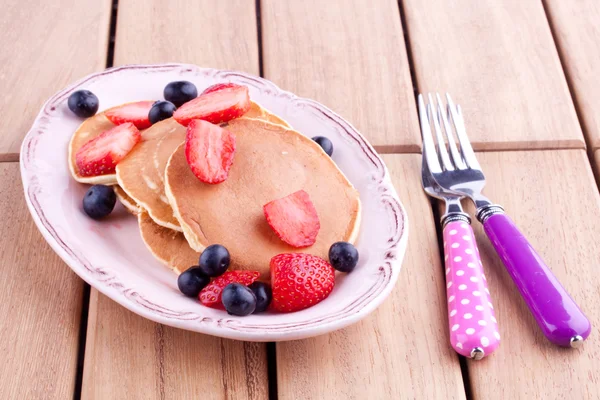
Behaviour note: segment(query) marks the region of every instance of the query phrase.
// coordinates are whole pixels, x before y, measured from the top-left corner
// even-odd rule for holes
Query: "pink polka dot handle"
[[[489,291],[487,285],[472,227],[467,222],[455,221],[446,225],[443,231],[449,323],[451,344],[456,352],[464,356],[479,359],[492,353],[499,346],[500,338]]]

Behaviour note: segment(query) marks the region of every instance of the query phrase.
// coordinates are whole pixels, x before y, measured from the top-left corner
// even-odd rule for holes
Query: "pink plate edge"
[[[68,253],[51,233],[33,204],[28,191],[30,183],[27,171],[28,163],[20,162],[20,169],[26,203],[36,225],[49,245],[74,272],[82,279],[105,295],[132,312],[158,323],[183,329],[230,339],[262,342],[296,340],[320,335],[346,327],[362,319],[375,310],[390,294],[398,278],[408,241],[409,223],[407,214],[392,184],[387,166],[368,142],[352,125],[327,107],[315,101],[299,97],[290,92],[281,89],[270,81],[247,73],[203,68],[191,64],[170,63],[152,65],[140,64],[124,65],[88,75],[52,96],[45,102],[22,143],[20,152],[21,156],[25,153],[33,135],[40,124],[48,105],[87,82],[106,74],[131,69],[145,69],[168,70],[176,68],[203,71],[213,74],[218,72],[234,74],[262,84],[283,97],[308,103],[337,123],[344,125],[343,129],[347,131],[369,152],[368,156],[374,158],[383,166],[384,174],[378,186],[386,192],[386,201],[392,201],[399,211],[402,222],[402,230],[398,241],[387,250],[391,254],[389,262],[391,274],[384,287],[379,290],[375,296],[358,309],[342,317],[325,322],[297,328],[293,331],[271,332],[256,330],[244,331],[227,328],[227,320],[222,324],[192,324],[191,320],[171,318],[164,316],[136,300],[137,293],[127,293],[118,290],[94,278],[76,257]]]

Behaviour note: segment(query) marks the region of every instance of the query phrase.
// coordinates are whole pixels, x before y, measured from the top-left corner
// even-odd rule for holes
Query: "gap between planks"
[[[416,147],[392,148],[385,146],[372,146],[379,154],[421,154],[420,149]],[[569,147],[540,147],[542,148],[530,149],[490,149],[478,150],[477,153],[492,152],[503,152],[526,151],[536,151],[559,150],[579,149],[582,147],[567,148]],[[0,162],[19,162],[19,153],[5,153],[0,155]],[[592,152],[588,149],[588,155],[591,160],[592,157]],[[415,114],[418,111],[414,110]]]
[[[415,98],[414,107],[412,111],[416,114],[418,120],[418,110],[416,98],[419,94],[417,79],[414,66],[414,60],[407,27],[405,12],[403,5],[402,0],[398,0],[398,9],[400,20],[400,24],[403,34],[409,67],[411,81]],[[444,271],[445,267],[443,258],[444,254],[442,234],[442,228],[440,222],[439,210],[435,205],[438,201],[429,197],[435,227],[437,235],[437,239],[439,251],[441,270],[439,271],[445,278]],[[465,358],[457,354],[459,360],[465,396],[467,400],[473,399],[471,384],[468,367]],[[386,148],[376,148],[377,152],[385,153]],[[421,149],[418,147],[411,152],[421,153]]]
[[[91,287],[87,282],[83,282],[82,302],[77,353],[77,366],[73,398],[75,400],[81,399],[83,379],[83,372],[85,357],[85,351],[87,340],[87,332]]]
[[[0,162],[19,162],[19,153],[6,153],[4,154],[0,154]]]
[[[277,400],[279,396],[278,395],[277,369],[277,346],[275,342],[268,342],[266,345],[268,389],[268,396],[269,400]],[[261,0],[255,0],[256,23],[257,27],[257,45],[259,69],[259,76],[264,78],[263,53],[263,42],[261,12]]]
[[[84,285],[80,323],[77,360],[77,367],[73,397],[74,400],[78,400],[82,398],[83,384],[83,377],[85,358],[85,354],[87,342],[87,337],[91,288],[87,282],[84,282]],[[106,59],[106,68],[113,67],[115,45],[116,25],[118,9],[118,0],[112,0],[107,46]]]

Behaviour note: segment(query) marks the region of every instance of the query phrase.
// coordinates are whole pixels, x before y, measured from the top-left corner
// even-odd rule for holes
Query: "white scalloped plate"
[[[392,185],[385,164],[357,130],[332,111],[317,102],[301,98],[280,89],[269,81],[243,73],[200,68],[194,65],[167,64],[163,65],[133,65],[114,68],[87,77],[55,95],[47,101],[24,140],[21,151],[21,172],[27,204],[38,228],[57,254],[82,278],[95,288],[128,309],[153,321],[180,328],[233,339],[256,341],[275,341],[297,339],[318,335],[344,327],[359,320],[375,309],[388,295],[396,282],[406,247],[408,230],[407,216]],[[360,253],[360,263],[352,274],[338,274],[334,291],[326,300],[306,310],[287,314],[261,314],[244,317],[229,316],[226,312],[208,308],[180,294],[176,285],[176,275],[156,261],[143,244],[135,218],[119,208],[105,220],[98,222],[87,218],[81,210],[81,200],[88,186],[74,182],[69,173],[67,163],[67,145],[72,134],[81,122],[67,107],[68,96],[77,89],[89,89],[99,97],[101,110],[127,102],[151,99],[161,99],[164,86],[174,80],[190,80],[201,90],[217,82],[230,81],[248,86],[253,100],[285,119],[297,130],[309,136],[323,135],[331,139],[335,149],[333,159],[360,193],[363,209],[361,230],[357,246]]]

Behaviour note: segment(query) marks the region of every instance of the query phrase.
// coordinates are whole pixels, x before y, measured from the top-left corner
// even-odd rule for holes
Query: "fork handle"
[[[529,242],[508,216],[501,212],[492,215],[483,220],[484,229],[514,282],[544,334],[552,343],[562,346],[578,347],[589,335],[591,330],[590,322],[534,249]]]
[[[443,232],[446,274],[448,309],[451,345],[458,354],[478,360],[492,353],[499,345],[500,337],[486,281],[472,228],[468,223],[461,221],[454,221],[445,225]]]

